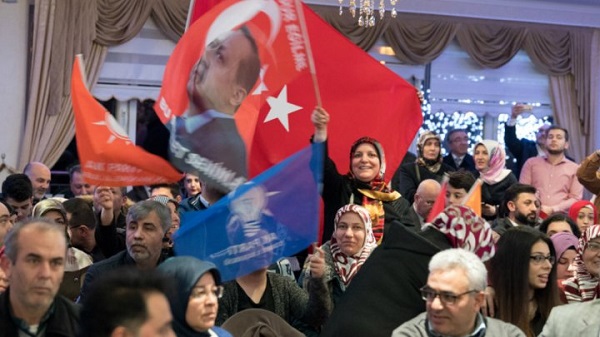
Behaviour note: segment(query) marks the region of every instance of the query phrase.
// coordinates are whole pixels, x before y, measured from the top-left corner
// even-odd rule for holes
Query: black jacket
[[[66,298],[59,295],[57,295],[51,308],[53,311],[50,315],[46,323],[45,332],[46,337],[72,337],[76,336],[76,332],[79,322],[79,305],[75,304]],[[9,306],[9,297],[10,287],[7,291],[0,295],[0,337],[14,337],[19,335],[17,326],[11,318]]]

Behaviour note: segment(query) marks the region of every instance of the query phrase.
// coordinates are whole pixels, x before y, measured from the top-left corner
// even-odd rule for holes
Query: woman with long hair
[[[479,178],[483,180],[483,184],[481,190],[482,206],[482,216],[487,220],[493,220],[498,216],[499,208],[503,201],[505,192],[509,187],[518,182],[511,170],[506,169],[505,165],[506,155],[503,146],[495,140],[482,140],[475,145],[474,150],[474,155],[475,166],[479,174]]]
[[[495,256],[490,261],[490,280],[495,290],[496,311],[496,317],[506,322],[516,325],[528,336],[537,336],[541,331],[553,307],[559,304],[559,293],[556,279],[555,252],[552,242],[546,235],[530,227],[519,226],[508,230],[499,239]]]
[[[325,144],[325,154],[322,199],[324,203],[324,227],[322,236],[324,242],[332,236],[334,229],[334,218],[337,211],[343,206],[349,204],[357,204],[366,208],[369,212],[373,226],[373,231],[376,239],[379,243],[384,233],[384,224],[390,223],[395,220],[399,220],[404,226],[418,228],[419,221],[409,202],[398,193],[389,188],[385,180],[386,164],[383,148],[377,140],[369,137],[363,137],[354,142],[350,150],[350,168],[348,174],[340,174],[335,164],[329,157],[327,153],[327,144]],[[313,143],[326,143],[328,135],[327,130],[329,115],[324,109],[317,107],[311,115],[311,120],[315,128]]]

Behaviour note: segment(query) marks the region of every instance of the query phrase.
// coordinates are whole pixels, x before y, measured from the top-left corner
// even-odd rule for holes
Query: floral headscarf
[[[484,171],[480,171],[480,177],[486,184],[493,185],[501,181],[508,176],[512,171],[505,168],[506,155],[503,146],[496,141],[492,140],[482,140],[475,145],[474,149],[476,149],[478,145],[483,145],[486,149],[489,155],[488,168]]]
[[[370,254],[377,246],[373,231],[369,212],[364,208],[358,205],[352,204],[344,206],[338,210],[335,216],[334,223],[335,228],[330,243],[330,247],[334,264],[334,269],[339,276],[343,283],[347,286]],[[350,256],[343,253],[339,245],[335,235],[340,220],[343,215],[349,212],[356,213],[363,221],[365,228],[365,238],[362,247],[357,254]]]
[[[575,276],[567,279],[563,281],[564,290],[568,303],[590,301],[596,298],[598,295],[599,278],[589,273],[583,261],[583,254],[587,247],[590,240],[600,237],[600,225],[592,225],[584,232],[579,240],[579,246],[577,249],[577,255],[573,263],[576,269]]]
[[[463,206],[449,206],[430,223],[427,223],[424,228],[428,227],[432,227],[444,233],[453,248],[461,248],[473,252],[484,262],[492,258],[495,253],[495,247],[491,227],[484,219],[476,215],[469,207]]]
[[[417,143],[418,155],[416,161],[418,165],[426,168],[433,173],[437,173],[441,167],[442,163],[441,146],[442,142],[441,137],[432,131],[427,131],[420,135]],[[434,160],[425,159],[423,151],[426,142],[431,139],[436,139],[440,147],[440,151],[436,159]]]
[[[594,223],[592,224],[599,224],[598,219],[598,215],[597,210],[595,206],[592,202],[585,200],[581,200],[576,202],[570,207],[568,214],[571,219],[576,222],[578,217],[579,212],[582,208],[586,207],[592,210],[594,215]]]
[[[368,137],[363,137],[354,142],[350,151],[350,170],[347,176],[356,183],[359,192],[363,195],[363,199],[360,204],[366,208],[370,215],[376,240],[380,241],[383,235],[384,222],[385,218],[385,213],[382,202],[385,201],[392,201],[400,198],[400,194],[390,189],[386,184],[384,180],[384,176],[386,168],[386,164],[384,152],[380,143],[375,139]],[[356,150],[360,145],[365,143],[370,144],[375,148],[380,162],[380,168],[378,176],[369,183],[360,182],[355,177],[352,171],[352,159]],[[350,203],[354,203],[353,194],[351,196]],[[362,184],[365,188],[360,188]]]

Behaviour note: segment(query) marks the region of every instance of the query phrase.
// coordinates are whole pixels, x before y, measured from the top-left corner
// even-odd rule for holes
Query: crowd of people
[[[22,173],[8,176],[2,184],[0,214],[0,336],[444,336],[564,336],[568,331],[597,336],[599,332],[597,315],[592,315],[600,292],[600,247],[599,200],[583,200],[584,187],[594,194],[600,193],[600,149],[578,164],[567,157],[569,131],[556,125],[541,127],[534,142],[516,138],[515,123],[524,106],[516,104],[506,128],[504,144],[487,138],[471,145],[467,130],[451,130],[444,140],[432,130],[418,136],[417,155],[405,158],[391,180],[387,180],[384,149],[376,139],[364,136],[349,146],[350,168],[340,170],[324,150],[322,201],[324,205],[322,244],[314,244],[309,253],[270,262],[232,280],[223,280],[217,265],[188,256],[176,256],[173,237],[183,224],[181,213],[205,211],[225,195],[193,171],[186,172],[179,183],[128,188],[87,184],[78,165],[69,170],[70,188],[59,197],[47,195],[52,173],[44,163],[31,162]],[[310,117],[315,129],[312,142],[327,144],[330,116],[325,109],[316,108]],[[463,203],[478,178],[481,185],[481,215]],[[512,171],[506,166],[507,150],[518,160]],[[435,202],[442,199],[446,209],[431,215]],[[450,153],[441,156],[444,144]]]

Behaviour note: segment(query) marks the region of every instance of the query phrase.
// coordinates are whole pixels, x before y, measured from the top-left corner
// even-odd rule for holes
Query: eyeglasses
[[[201,301],[205,301],[210,293],[218,299],[220,299],[223,295],[224,291],[224,287],[220,285],[218,286],[214,286],[209,289],[207,289],[208,287],[193,287],[190,296],[190,298],[195,299],[197,299]]]
[[[478,290],[470,290],[460,294],[455,294],[451,292],[438,292],[434,290],[427,286],[425,286],[420,289],[421,293],[422,299],[429,302],[433,302],[436,297],[439,297],[440,301],[445,305],[451,305],[455,304],[458,299],[463,296],[471,293],[478,292]]]
[[[546,259],[552,265],[554,265],[555,261],[555,256],[549,255],[550,256],[538,255],[533,255],[529,257],[533,262],[533,263],[537,265],[542,264]]]
[[[596,253],[600,252],[600,243],[594,242],[589,242],[587,245],[586,251],[587,250],[589,250],[591,252]]]

